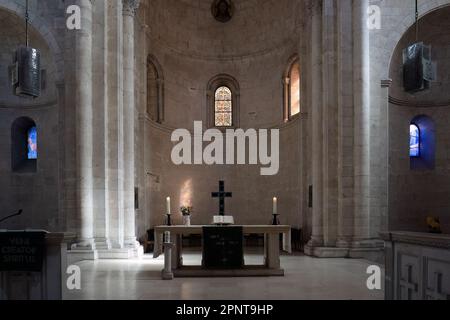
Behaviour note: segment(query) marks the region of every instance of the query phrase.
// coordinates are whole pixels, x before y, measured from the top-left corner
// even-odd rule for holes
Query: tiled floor
[[[220,300],[257,300],[300,299],[304,300],[315,299],[337,299],[341,300],[358,299],[383,299],[384,291],[369,291],[366,286],[367,277],[366,270],[370,263],[362,260],[336,259],[319,259],[297,255],[295,256],[282,256],[282,265],[286,273],[285,277],[249,278],[182,278],[171,281],[162,281],[160,276],[163,265],[163,258],[154,259],[150,256],[146,256],[141,260],[105,260],[93,262],[79,262],[82,272],[82,287],[80,291],[65,292],[65,299],[145,299],[152,300],[165,299],[176,300],[180,299],[199,300],[207,299]],[[186,264],[199,264],[201,257],[199,253],[190,253],[183,256]],[[262,262],[262,257],[254,254],[246,255],[247,263]]]

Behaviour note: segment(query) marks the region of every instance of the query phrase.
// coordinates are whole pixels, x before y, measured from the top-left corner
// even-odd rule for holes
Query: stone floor
[[[328,299],[351,300],[383,299],[384,291],[369,291],[366,286],[367,277],[366,270],[370,263],[363,260],[337,259],[320,259],[297,255],[282,257],[282,266],[285,270],[285,277],[252,278],[181,278],[170,281],[161,281],[160,276],[163,265],[163,258],[153,259],[151,255],[146,255],[142,260],[116,260],[86,261],[79,263],[82,271],[82,288],[78,291],[65,292],[65,299],[109,299],[181,300],[277,300],[281,299],[294,300]],[[187,265],[200,264],[201,254],[193,252],[184,255],[183,259]],[[245,255],[246,263],[253,264],[262,263],[262,256],[253,253]]]

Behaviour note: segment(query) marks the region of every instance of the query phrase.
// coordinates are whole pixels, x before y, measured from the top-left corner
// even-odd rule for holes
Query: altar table
[[[244,268],[235,270],[209,270],[205,269],[200,266],[194,267],[189,267],[183,266],[182,251],[182,237],[192,235],[203,235],[203,226],[161,226],[155,227],[155,235],[154,258],[159,257],[163,251],[163,236],[166,231],[170,232],[172,241],[174,244],[172,251],[172,269],[176,277],[192,277],[205,276],[209,277],[220,276],[283,276],[285,271],[281,268],[280,259],[280,253],[279,236],[283,234],[283,252],[292,253],[291,244],[291,227],[286,225],[273,226],[265,225],[240,226],[243,230],[243,235],[258,234],[264,234],[264,265],[260,266],[244,266]]]

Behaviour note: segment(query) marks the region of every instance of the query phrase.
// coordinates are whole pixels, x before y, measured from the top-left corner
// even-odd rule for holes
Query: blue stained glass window
[[[420,130],[418,126],[414,124],[410,124],[410,157],[419,157],[420,155]]]
[[[30,160],[34,160],[38,158],[37,145],[37,128],[35,127],[33,127],[28,130],[28,137],[27,141],[28,151],[28,159]]]

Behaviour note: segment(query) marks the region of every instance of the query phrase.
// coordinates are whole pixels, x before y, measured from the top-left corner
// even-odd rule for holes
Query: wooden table
[[[286,225],[275,226],[263,225],[251,225],[242,226],[244,235],[257,234],[264,234],[264,265],[258,266],[246,266],[242,269],[230,270],[209,270],[205,269],[200,266],[192,267],[183,266],[182,251],[182,237],[192,235],[203,235],[203,226],[161,226],[155,227],[155,235],[154,258],[159,257],[163,251],[163,236],[166,231],[170,232],[172,241],[174,244],[172,251],[172,266],[175,277],[196,277],[203,276],[207,277],[236,276],[283,276],[285,271],[281,268],[280,259],[279,235],[283,235],[283,251],[292,253],[291,244],[291,227]]]

